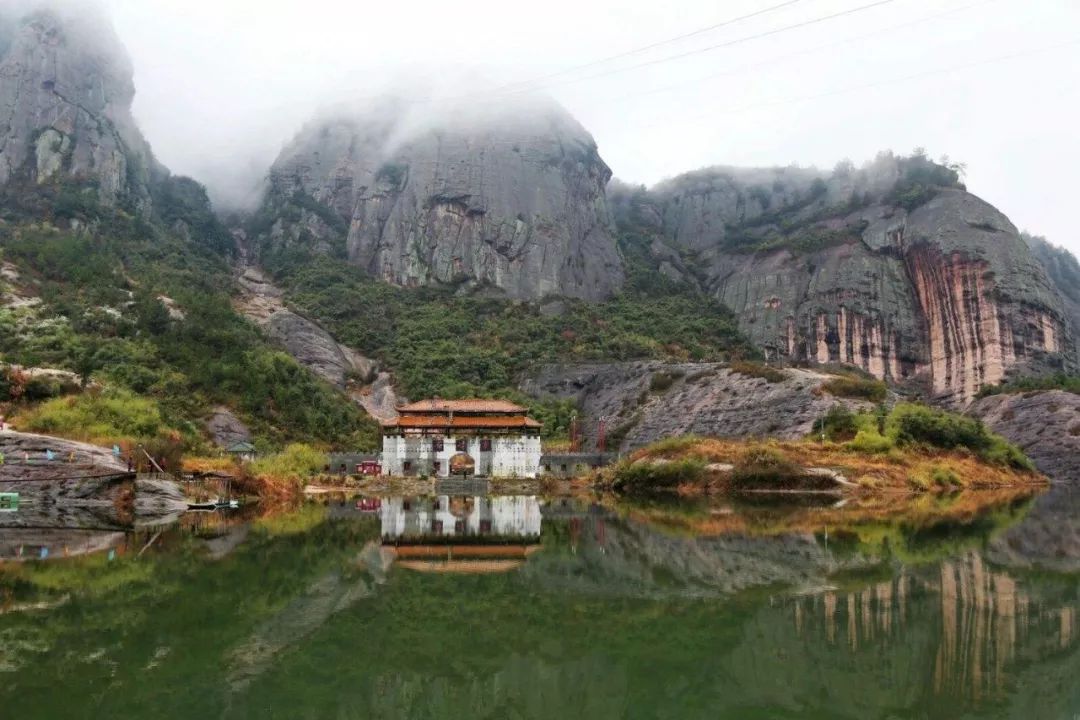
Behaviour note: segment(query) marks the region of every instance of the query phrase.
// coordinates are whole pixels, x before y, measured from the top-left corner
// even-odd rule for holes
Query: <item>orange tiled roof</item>
[[[486,399],[473,399],[455,400],[429,399],[408,404],[397,408],[400,413],[462,412],[467,413],[525,413],[527,409],[507,401]]]
[[[395,421],[386,423],[384,427],[393,427],[423,429],[447,428],[452,429],[507,428],[538,428],[543,425],[537,421],[522,415],[480,416],[456,415],[452,417],[445,415],[403,415]]]

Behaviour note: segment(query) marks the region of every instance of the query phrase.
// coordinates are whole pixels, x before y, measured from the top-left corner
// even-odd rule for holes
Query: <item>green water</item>
[[[76,557],[72,538],[43,535],[52,548],[48,562],[8,559],[0,568],[0,718],[21,718],[1067,718],[1080,717],[1080,558],[1053,533],[1076,533],[1076,513],[1060,506],[1071,498],[991,509],[961,524],[856,523],[853,527],[756,534],[785,513],[782,507],[601,508],[586,502],[519,499],[496,506],[490,498],[434,509],[432,499],[386,500],[376,512],[359,513],[352,501],[307,506],[298,512],[259,520],[189,522],[156,537],[154,530],[113,537],[98,551]],[[453,556],[464,545],[484,548],[503,562]],[[740,532],[704,528],[713,519],[752,521]],[[422,542],[436,557],[410,563],[401,557]],[[37,553],[20,530],[20,549]]]

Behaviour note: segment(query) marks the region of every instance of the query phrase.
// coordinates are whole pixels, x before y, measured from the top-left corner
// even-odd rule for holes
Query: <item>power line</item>
[[[623,52],[571,67],[529,80],[516,82],[495,88],[495,92],[513,88],[520,85],[534,85],[555,78],[631,56],[704,34],[750,19],[776,11],[803,1],[804,0],[787,0],[781,3],[676,36]]]
[[[835,19],[851,15],[895,2],[897,0],[878,0],[871,3],[774,29],[727,41],[722,43],[632,65],[578,78],[573,78],[560,82],[547,84],[541,87],[547,88],[601,78],[659,64],[680,60],[688,57],[729,47],[826,22]],[[531,91],[537,88],[526,88],[502,93],[504,95],[512,95]],[[493,97],[498,97],[500,93],[495,93]]]
[[[1034,48],[1029,50],[994,57],[944,68],[939,68],[884,80],[825,91],[819,93],[752,104],[716,113],[703,113],[687,119],[695,120],[716,115],[735,114],[762,108],[809,101],[866,90],[924,78],[956,72],[982,66],[1046,53],[1080,44],[1080,37],[1068,41],[1053,45]],[[649,124],[644,127],[656,127],[669,121],[664,121]]]
[[[619,102],[629,99],[663,93],[695,86],[705,81],[721,77],[730,77],[760,68],[782,63],[791,59],[854,43],[883,34],[890,33],[995,2],[1001,0],[981,0],[971,4],[954,8],[910,21],[890,26],[835,42],[808,48],[760,62],[709,74],[691,82],[676,84],[635,93],[630,93],[611,98],[608,102]]]

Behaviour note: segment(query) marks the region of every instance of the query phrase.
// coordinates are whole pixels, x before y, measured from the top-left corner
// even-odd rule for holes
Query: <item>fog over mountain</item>
[[[373,7],[332,0],[253,6],[248,2],[196,0],[67,0],[52,4],[66,14],[104,8],[132,59],[137,85],[134,115],[164,165],[205,182],[220,207],[251,207],[257,202],[268,168],[280,151],[318,110],[361,105],[388,92],[411,99],[414,117],[451,115],[442,99],[505,104],[537,91],[555,97],[595,137],[616,178],[646,185],[708,165],[832,167],[846,157],[861,165],[885,148],[904,153],[916,147],[966,163],[968,187],[1009,213],[1018,225],[1077,251],[1080,241],[1070,217],[1072,168],[1080,161],[1080,144],[1062,141],[1073,134],[1080,101],[1079,7],[1069,0],[1037,0],[1019,5],[996,0],[892,0],[880,4],[846,0],[799,0],[787,4],[740,0],[717,5],[695,0],[674,13],[661,4],[607,0],[584,4],[559,0],[531,8],[509,7],[493,0],[469,0],[451,13],[431,1]],[[2,0],[3,12],[19,12],[41,2]]]
[[[649,184],[694,168],[714,164],[761,166],[797,164],[830,168],[845,156],[859,164],[890,148],[902,153],[923,145],[934,158],[946,153],[968,165],[968,186],[1009,213],[1019,225],[1077,251],[1080,240],[1069,217],[1071,168],[1080,162],[1079,144],[1062,141],[1072,135],[1077,117],[1080,46],[1054,47],[1076,38],[1080,8],[1069,0],[1041,0],[1020,4],[971,0],[899,0],[795,29],[773,32],[863,6],[854,0],[807,0],[651,50],[548,79],[543,85],[593,134],[616,178]],[[426,78],[445,95],[483,93],[482,77],[490,88],[545,76],[770,7],[758,0],[682,3],[677,14],[662,4],[605,0],[585,4],[561,0],[525,8],[488,0],[469,0],[448,14],[444,5],[423,1],[374,6],[328,0],[253,6],[245,2],[105,0],[136,65],[136,116],[161,159],[174,170],[204,178],[219,201],[235,203],[255,195],[250,188],[315,108],[377,95],[405,74]],[[683,53],[685,58],[619,71]],[[1040,52],[993,63],[992,59],[1036,50]]]

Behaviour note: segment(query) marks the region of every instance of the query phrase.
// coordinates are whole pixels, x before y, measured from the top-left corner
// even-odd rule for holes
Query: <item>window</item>
[[[411,461],[405,461],[403,464],[403,472],[407,472],[411,471],[412,467],[412,465]]]
[[[483,452],[490,452],[492,449],[492,440],[489,438],[484,438],[480,440],[480,450]]]
[[[465,528],[465,522],[462,520],[457,520],[455,523],[455,534],[464,534]]]
[[[440,520],[433,520],[431,524],[431,529],[433,533],[442,533],[443,529],[443,522]]]
[[[468,448],[468,443],[467,439],[462,438],[455,441],[455,447],[457,452],[466,452]]]
[[[444,449],[444,438],[432,438],[432,452],[442,452]]]
[[[489,519],[482,519],[479,524],[479,532],[483,534],[491,533],[492,529],[492,521]]]
[[[439,473],[441,470],[441,462],[439,461],[435,461],[432,463],[433,473]]]

